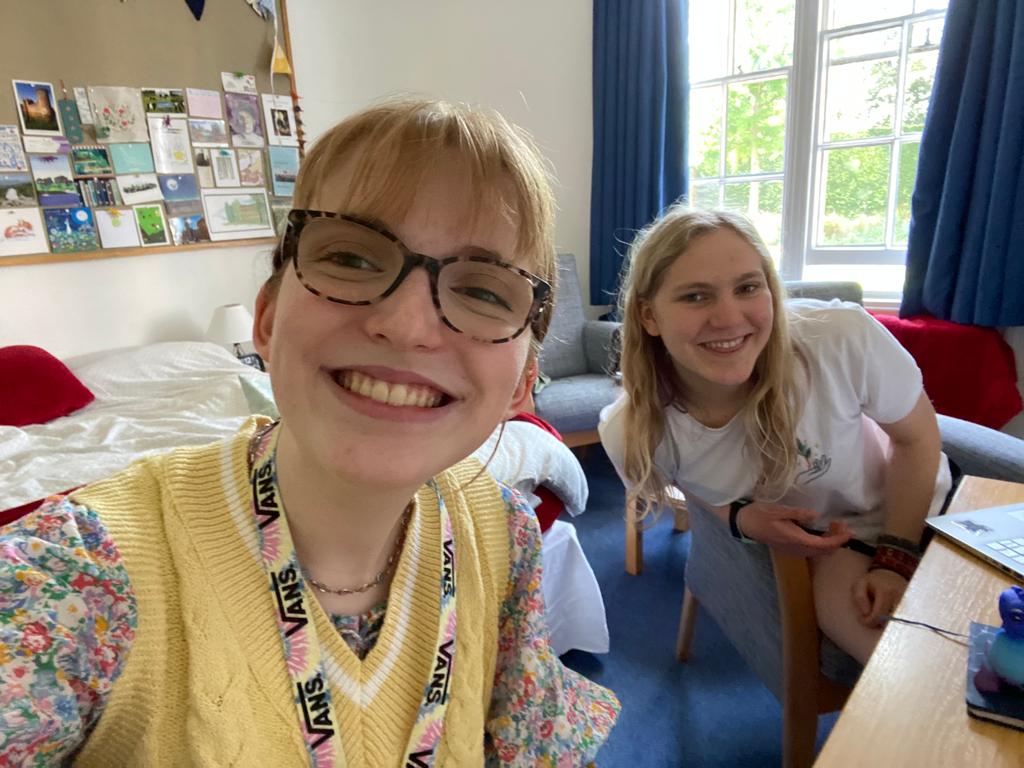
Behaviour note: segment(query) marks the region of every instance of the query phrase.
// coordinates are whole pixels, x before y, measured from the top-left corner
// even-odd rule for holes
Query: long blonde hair
[[[684,203],[676,203],[636,236],[630,247],[620,295],[620,311],[623,318],[621,368],[628,401],[625,408],[625,474],[640,496],[665,507],[667,481],[654,463],[654,455],[665,431],[664,409],[686,396],[662,339],[647,333],[641,320],[642,305],[654,298],[670,266],[685,253],[695,239],[725,228],[739,235],[757,251],[772,299],[773,323],[767,344],[757,360],[752,377],[754,386],[743,408],[747,452],[760,463],[757,496],[772,499],[779,499],[791,482],[797,466],[798,456],[795,431],[799,416],[797,368],[802,357],[791,341],[784,307],[785,291],[769,253],[752,224],[744,216],[728,211],[689,209]]]

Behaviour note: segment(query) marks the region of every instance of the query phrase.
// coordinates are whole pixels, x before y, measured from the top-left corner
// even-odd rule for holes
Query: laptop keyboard
[[[1024,538],[1012,538],[994,542],[990,542],[986,545],[993,550],[1019,563],[1024,564]]]

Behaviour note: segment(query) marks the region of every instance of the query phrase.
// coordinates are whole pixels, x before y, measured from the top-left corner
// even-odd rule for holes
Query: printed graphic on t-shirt
[[[831,466],[831,458],[821,451],[820,447],[813,448],[798,438],[797,439],[798,452],[806,468],[796,474],[796,483],[808,484],[826,474]]]

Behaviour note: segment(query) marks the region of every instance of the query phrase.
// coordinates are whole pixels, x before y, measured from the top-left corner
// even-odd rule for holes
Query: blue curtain
[[[1024,325],[1024,3],[1017,0],[951,0],[938,59],[938,69],[924,129],[912,205],[905,285],[900,315],[904,317],[925,313],[956,322],[989,326]]]
[[[591,304],[614,303],[624,253],[635,232],[686,192],[686,164],[687,44],[687,0],[594,0],[593,61],[593,152],[590,242]]]

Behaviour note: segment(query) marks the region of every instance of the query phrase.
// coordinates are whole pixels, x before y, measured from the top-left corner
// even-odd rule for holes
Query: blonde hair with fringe
[[[517,221],[517,252],[527,258],[527,268],[554,286],[556,278],[554,235],[555,202],[551,187],[552,175],[529,135],[495,112],[443,101],[404,99],[374,105],[343,120],[320,137],[305,156],[295,184],[294,206],[302,209],[315,203],[349,214],[400,219],[412,205],[421,181],[442,162],[455,163],[466,171],[474,204],[468,224],[495,211]],[[352,181],[340,199],[323,200],[320,195],[325,182],[342,167],[350,168]],[[535,355],[551,321],[555,293],[553,289],[544,307],[531,341]],[[276,289],[288,265],[279,242],[272,256],[272,273],[266,287]]]
[[[670,266],[700,237],[727,228],[744,239],[760,255],[761,265],[772,298],[773,324],[767,343],[755,364],[752,376],[753,387],[743,408],[747,453],[761,464],[756,495],[766,499],[777,499],[786,491],[796,471],[798,457],[795,429],[800,416],[797,367],[804,358],[791,341],[784,305],[785,290],[762,239],[747,218],[729,211],[690,209],[685,203],[676,203],[637,235],[629,248],[620,296],[620,310],[623,321],[621,363],[624,388],[629,398],[625,408],[625,474],[640,497],[652,499],[659,507],[667,506],[666,486],[668,481],[654,464],[654,454],[665,434],[664,408],[671,405],[683,406],[686,396],[662,340],[647,333],[641,320],[642,305],[655,297]],[[651,505],[638,511],[643,518]]]

